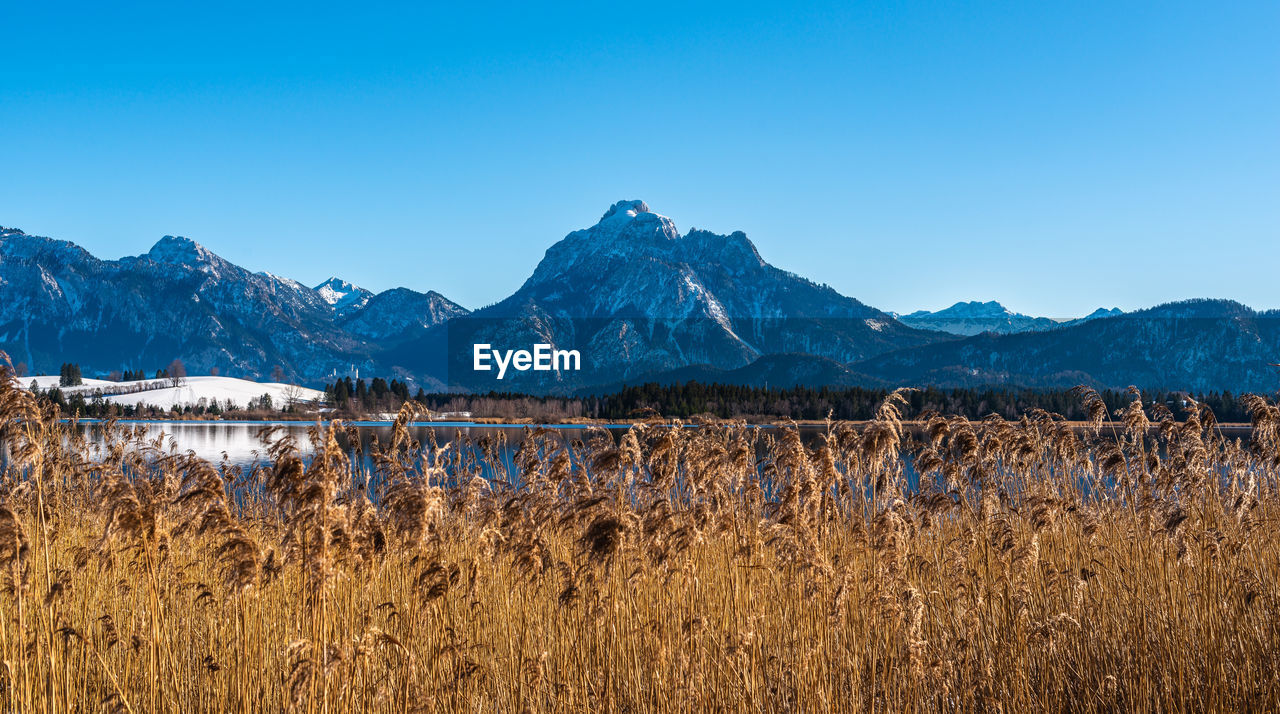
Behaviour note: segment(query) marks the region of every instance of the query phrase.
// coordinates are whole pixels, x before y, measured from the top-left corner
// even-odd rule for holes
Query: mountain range
[[[0,228],[0,349],[35,373],[68,361],[80,363],[86,375],[141,368],[152,370],[180,357],[191,372],[260,378],[281,367],[289,379],[314,386],[347,375],[396,377],[429,390],[446,389],[580,393],[638,381],[717,381],[743,384],[1009,386],[1145,387],[1271,391],[1277,378],[1270,364],[1280,357],[1280,313],[1255,311],[1231,301],[1193,300],[1126,314],[1112,308],[1070,321],[1016,314],[995,302],[962,302],[938,312],[888,313],[767,263],[744,233],[679,232],[673,221],[638,201],[619,201],[594,224],[553,243],[521,287],[505,299],[472,313],[437,292],[396,288],[376,294],[336,277],[312,288],[276,275],[247,271],[186,238],[166,236],[142,256],[99,260],[75,244]],[[509,371],[502,380],[473,368],[473,345],[526,349],[538,342],[581,353],[581,371]]]
[[[390,360],[417,373],[448,374],[450,384],[476,389],[570,390],[693,365],[729,370],[745,367],[766,354],[802,353],[849,363],[899,349],[922,346],[950,338],[946,334],[907,327],[888,314],[766,263],[743,233],[720,235],[695,229],[680,235],[671,219],[652,212],[643,201],[621,201],[611,207],[594,226],[574,232],[550,247],[527,281],[514,294],[496,304],[434,328],[422,338],[391,351]],[[587,369],[578,372],[509,374],[500,382],[470,370],[468,346],[479,343],[523,346],[542,342],[580,351]],[[426,361],[443,354],[448,360],[443,366]]]
[[[904,324],[923,329],[936,330],[963,336],[972,336],[987,332],[1002,334],[1012,334],[1021,332],[1049,330],[1101,317],[1108,317],[1123,314],[1118,308],[1100,308],[1085,317],[1067,320],[1060,320],[1015,313],[996,301],[981,302],[970,301],[957,303],[947,308],[933,312],[921,310],[905,315],[894,315]]]
[[[1280,374],[1272,364],[1280,357],[1280,311],[1257,311],[1231,300],[1201,300],[1170,303],[1140,311],[1082,321],[1044,332],[1026,332],[1004,335],[986,333],[965,339],[882,355],[855,364],[850,367],[893,384],[930,384],[946,387],[972,387],[998,384],[1042,388],[1062,388],[1080,384],[1116,388],[1128,385],[1169,390],[1254,392],[1273,393],[1280,382]]]
[[[0,229],[0,348],[34,373],[48,372],[64,361],[78,362],[87,374],[129,369],[157,369],[180,357],[191,374],[205,374],[216,368],[224,374],[261,379],[280,365],[288,377],[310,385],[358,370],[378,371],[373,355],[465,310],[439,295],[399,289],[369,296],[356,289],[339,296],[332,280],[316,289],[267,273],[253,273],[223,259],[188,238],[165,236],[145,254],[113,261],[98,259],[73,243],[28,235],[16,229]]]

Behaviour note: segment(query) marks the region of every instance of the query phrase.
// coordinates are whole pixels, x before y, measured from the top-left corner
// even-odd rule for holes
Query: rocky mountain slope
[[[317,290],[272,274],[250,272],[225,260],[188,238],[165,236],[147,253],[114,261],[98,259],[73,243],[28,235],[14,228],[0,230],[0,348],[33,371],[48,371],[65,361],[79,362],[87,374],[129,369],[157,369],[180,357],[192,374],[206,374],[215,367],[223,374],[262,379],[280,365],[288,378],[312,384],[353,369],[378,370],[370,355],[384,348],[368,334],[365,325],[378,319],[382,303],[356,288],[336,297],[331,280]],[[461,309],[437,295],[404,311],[404,321],[420,324]],[[402,299],[398,293],[385,299],[387,304]],[[367,303],[378,303],[372,314]]]
[[[339,322],[350,333],[379,342],[384,348],[415,338],[433,326],[468,313],[466,309],[433,290],[423,294],[406,288],[393,288],[368,298],[358,310],[342,316]]]
[[[949,339],[948,335],[907,327],[886,313],[766,263],[742,232],[723,235],[694,229],[682,235],[670,219],[651,211],[643,201],[621,201],[609,208],[594,226],[573,232],[549,248],[529,279],[511,297],[447,325],[383,359],[417,372],[436,372],[442,381],[475,389],[550,389],[562,391],[693,365],[728,371],[748,365],[767,354],[804,353],[846,363],[891,351]],[[472,370],[470,347],[477,342],[516,350],[539,342],[581,351],[581,372],[509,372],[503,380]],[[422,359],[441,350],[445,351],[446,372],[425,366]]]

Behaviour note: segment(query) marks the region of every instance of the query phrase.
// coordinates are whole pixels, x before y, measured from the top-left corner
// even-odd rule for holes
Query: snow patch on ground
[[[184,378],[180,387],[169,387],[105,396],[107,402],[124,405],[149,405],[164,409],[197,404],[202,398],[207,402],[216,399],[224,408],[229,401],[242,408],[251,400],[258,400],[265,394],[270,395],[274,406],[285,407],[291,399],[301,403],[323,400],[324,392],[299,386],[279,383],[261,383],[223,376],[196,376]],[[160,380],[144,380],[140,382],[112,382],[104,380],[84,379],[82,386],[62,388],[64,395],[83,392],[88,399],[99,389],[110,391],[153,386]],[[58,386],[59,376],[37,376],[20,379],[22,386],[29,386],[33,380],[41,390]]]
[[[21,386],[25,388],[30,387],[33,381],[38,388],[43,390],[59,386],[60,378],[58,375],[37,375],[39,376],[19,377],[18,381]],[[136,384],[126,382],[118,383],[105,380],[82,378],[83,385],[80,387],[71,387],[63,388],[64,393],[68,390],[74,390],[89,387],[101,387],[128,384]]]

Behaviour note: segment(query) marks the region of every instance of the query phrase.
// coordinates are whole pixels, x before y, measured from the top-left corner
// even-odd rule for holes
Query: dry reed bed
[[[351,463],[338,425],[311,430],[316,457],[303,459],[294,441],[265,432],[271,465],[247,470],[205,462],[112,424],[104,448],[91,447],[16,384],[0,384],[0,438],[10,463],[0,482],[0,711],[476,711],[1183,711],[1275,709],[1280,702],[1279,539],[1280,409],[1250,396],[1256,427],[1249,445],[1222,439],[1207,411],[1182,424],[1134,406],[1113,416],[1085,389],[1097,424],[1113,418],[1125,426],[1121,437],[1079,434],[1048,413],[976,423],[929,414],[919,444],[903,433],[896,394],[865,427],[832,424],[819,443],[805,445],[794,429],[772,434],[725,422],[682,430],[639,424],[617,442],[603,432],[567,445],[553,432],[530,432],[507,469],[498,444],[414,444],[403,411],[390,440],[371,449],[376,479]],[[908,488],[908,461],[921,474],[919,488]]]

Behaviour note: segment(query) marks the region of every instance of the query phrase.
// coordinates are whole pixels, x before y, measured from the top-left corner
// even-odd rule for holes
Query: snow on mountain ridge
[[[608,209],[602,216],[598,223],[602,224],[613,219],[617,222],[624,222],[642,213],[649,213],[650,210],[647,204],[641,200],[620,200]]]
[[[647,262],[679,271],[682,265],[692,266],[700,281],[711,271],[721,275],[721,289],[726,289],[728,279],[747,281],[762,279],[774,281],[789,277],[816,287],[811,281],[776,268],[766,263],[744,232],[737,231],[724,235],[694,228],[682,235],[671,218],[654,212],[643,200],[624,200],[613,204],[595,225],[572,232],[550,247],[524,286],[559,284],[570,274],[581,273],[603,276],[622,270],[644,272],[642,263]],[[745,305],[740,299],[736,305],[723,305],[731,311],[744,309]],[[619,295],[616,290],[613,296],[600,304],[616,304]],[[702,292],[714,296],[712,286],[702,285]],[[627,291],[634,297],[639,298],[638,290]],[[747,314],[756,314],[756,309],[750,309]],[[661,312],[662,304],[654,306]]]
[[[911,318],[929,316],[936,317],[971,318],[996,318],[1019,317],[1031,317],[1016,313],[996,301],[981,302],[977,301],[961,301],[941,310],[934,312],[919,310],[906,316]]]
[[[385,340],[393,338],[403,340],[418,332],[442,323],[461,315],[466,315],[469,311],[435,291],[422,293],[406,288],[393,288],[364,299],[363,306],[356,310],[351,310],[341,320],[342,327],[350,332],[370,339]]]
[[[351,283],[332,276],[330,279],[312,288],[317,291],[325,301],[331,305],[335,305],[345,297],[351,293],[357,291],[357,287]]]
[[[1033,316],[1014,312],[996,301],[961,301],[939,311],[919,310],[906,315],[894,315],[903,323],[924,329],[932,329],[962,336],[972,336],[986,332],[1001,334],[1051,330],[1063,326],[1077,324],[1084,321],[1123,314],[1118,308],[1106,309],[1101,308],[1084,317],[1065,320]]]
[[[146,256],[158,262],[177,264],[190,267],[199,264],[221,263],[225,261],[195,241],[185,237],[166,235],[154,244]]]
[[[18,229],[10,228],[0,231],[0,261],[11,259],[36,260],[55,263],[60,267],[98,261],[90,253],[75,243],[68,241],[29,235]]]
[[[346,316],[364,307],[374,295],[372,292],[336,277],[332,277],[314,288],[322,300],[333,307],[340,316]]]

